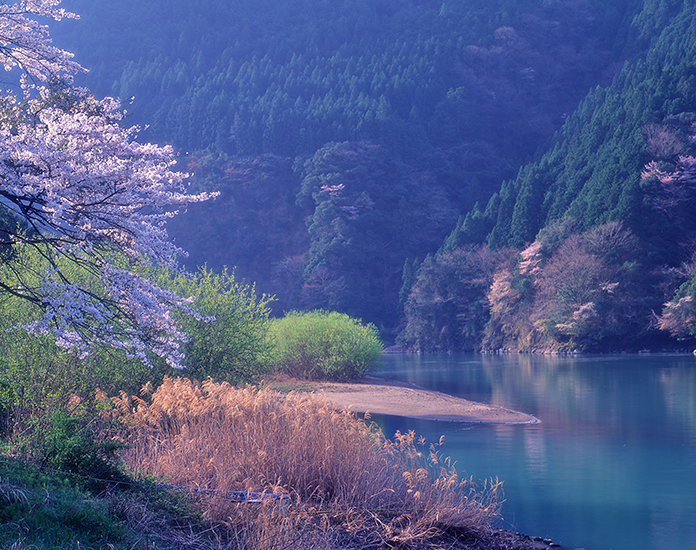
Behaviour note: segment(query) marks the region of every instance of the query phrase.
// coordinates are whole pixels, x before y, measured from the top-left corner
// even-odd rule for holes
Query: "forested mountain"
[[[326,0],[204,2],[172,0],[131,1],[70,0],[63,4],[83,15],[81,22],[66,22],[53,33],[93,72],[86,80],[96,91],[126,98],[135,95],[137,117],[150,123],[153,139],[171,141],[182,149],[203,149],[230,154],[255,155],[265,153],[284,155],[311,154],[328,142],[367,139],[385,141],[406,158],[425,146],[448,147],[465,142],[489,141],[504,157],[533,154],[540,135],[545,136],[616,60],[626,28],[626,13],[635,2],[541,2],[534,0],[502,1],[434,2],[427,0],[373,0],[333,2]]]
[[[638,251],[625,252],[620,272],[632,254],[666,253],[650,226],[640,221],[652,207],[640,175],[649,159],[647,140],[677,142],[680,153],[689,151],[689,104],[686,74],[689,65],[661,73],[664,62],[687,55],[689,26],[680,2],[645,0],[487,0],[435,2],[429,0],[295,1],[65,0],[63,6],[82,15],[80,22],[66,21],[52,28],[55,43],[72,51],[91,72],[79,80],[99,94],[133,97],[133,121],[151,124],[141,138],[171,143],[184,154],[184,167],[194,173],[193,187],[222,193],[216,202],[198,206],[169,226],[178,243],[190,252],[189,265],[236,266],[238,276],[258,283],[258,290],[277,294],[277,309],[327,307],[377,323],[387,338],[398,330],[401,308],[406,303],[404,342],[421,350],[516,346],[522,334],[496,330],[490,289],[502,272],[520,275],[515,250],[530,244],[545,225],[559,250],[572,234],[582,241],[597,224],[620,221],[611,231],[628,237]],[[451,271],[458,284],[441,289],[445,258],[458,257],[469,267]],[[668,284],[658,277],[662,295],[640,306],[659,312]],[[577,338],[552,337],[544,345],[577,345]],[[635,285],[647,284],[642,277],[632,275]],[[671,269],[682,261],[671,253]]]
[[[407,306],[408,325],[402,337],[411,345],[428,349],[470,348],[555,349],[617,349],[670,346],[667,337],[693,341],[695,330],[694,291],[696,226],[694,214],[696,117],[696,14],[688,2],[649,1],[632,24],[636,39],[651,40],[647,53],[626,64],[610,86],[593,90],[563,126],[538,160],[523,167],[516,178],[506,181],[483,209],[474,208],[458,225],[437,255],[427,259],[413,285]],[[478,286],[463,285],[461,277],[479,276]],[[472,258],[483,255],[488,263],[477,261],[472,269]]]

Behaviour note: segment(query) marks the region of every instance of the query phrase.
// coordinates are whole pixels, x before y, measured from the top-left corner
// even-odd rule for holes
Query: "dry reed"
[[[360,420],[351,413],[337,410],[322,398],[298,393],[283,394],[267,389],[247,388],[237,389],[225,383],[197,383],[184,378],[168,379],[153,393],[139,398],[122,396],[114,401],[123,418],[132,426],[132,443],[123,458],[132,470],[166,480],[172,484],[216,491],[200,493],[204,512],[213,519],[228,523],[237,540],[236,547],[269,550],[289,548],[381,547],[387,545],[424,546],[450,532],[484,532],[499,512],[499,483],[494,482],[477,491],[471,480],[460,478],[448,460],[442,460],[433,446],[428,452],[412,433],[397,433],[393,441],[387,440],[376,426]],[[225,491],[247,491],[290,494],[292,504],[286,508],[273,503],[245,504],[230,502],[225,496]]]

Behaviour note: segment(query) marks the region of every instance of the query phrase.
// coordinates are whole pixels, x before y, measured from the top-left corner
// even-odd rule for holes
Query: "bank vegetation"
[[[304,377],[353,379],[375,367],[382,348],[375,329],[345,315],[322,311],[306,314],[294,313],[285,320],[269,320],[268,296],[257,296],[253,287],[236,281],[233,274],[204,271],[189,275],[159,271],[149,274],[158,284],[191,299],[197,316],[180,312],[178,321],[187,333],[185,370],[178,370],[153,357],[149,367],[121,350],[105,347],[87,356],[58,346],[48,337],[18,329],[39,314],[31,303],[8,295],[3,298],[0,337],[0,420],[2,443],[0,462],[1,545],[16,548],[208,548],[257,549],[308,548],[464,548],[512,540],[495,527],[503,498],[501,482],[462,477],[441,451],[441,444],[421,441],[413,431],[386,437],[374,423],[337,409],[320,397],[297,393],[280,393],[265,387],[264,378],[286,370],[286,363],[278,359],[297,347],[313,352],[303,356]]]

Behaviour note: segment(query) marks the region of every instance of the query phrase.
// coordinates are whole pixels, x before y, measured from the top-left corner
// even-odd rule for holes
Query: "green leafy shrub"
[[[43,429],[34,431],[34,452],[39,463],[60,470],[87,476],[86,480],[94,480],[89,486],[95,485],[99,486],[102,480],[112,480],[125,479],[120,471],[116,454],[124,445],[119,441],[105,436],[96,429],[93,416],[85,411],[55,411],[35,420]]]
[[[147,381],[156,384],[173,370],[163,362],[155,367],[144,365],[139,359],[129,356],[125,350],[95,343],[90,348],[88,356],[55,344],[55,340],[49,334],[29,333],[21,328],[39,319],[43,311],[30,300],[5,292],[0,297],[0,436],[9,444],[15,437],[17,444],[24,445],[21,440],[35,437],[40,438],[49,433],[44,422],[51,414],[65,410],[72,398],[90,400],[98,388],[110,397],[123,390],[129,394],[136,393]],[[35,248],[16,246],[13,253],[22,266],[22,278],[35,285],[50,265]],[[97,278],[86,270],[65,263],[59,265],[71,278],[96,295],[101,291]],[[11,266],[0,264],[0,284],[11,284],[13,275]]]
[[[378,366],[383,346],[375,326],[371,324],[365,325],[345,314],[320,310],[310,312],[290,312],[283,318],[272,321],[270,335],[275,345],[274,362],[278,370],[295,377],[314,379],[337,379],[341,380],[358,378]]]
[[[211,377],[219,381],[227,381],[231,383],[254,382],[259,374],[267,370],[271,348],[267,338],[269,307],[272,298],[265,295],[257,296],[254,286],[237,282],[233,274],[225,270],[219,275],[204,267],[194,274],[173,274],[168,272],[160,274],[157,279],[157,284],[169,289],[184,298],[192,298],[192,306],[202,318],[177,311],[178,321],[188,338],[184,351],[187,376],[202,379]]]

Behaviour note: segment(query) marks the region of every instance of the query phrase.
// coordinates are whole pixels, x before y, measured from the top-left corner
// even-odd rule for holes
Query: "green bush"
[[[295,312],[288,313],[284,318],[273,320],[270,331],[270,335],[275,346],[274,362],[278,370],[296,377],[310,379],[328,379],[343,380],[359,378],[379,365],[382,349],[382,344],[375,326],[371,324],[364,325],[359,321],[341,313],[319,310],[307,313]]]
[[[35,430],[29,445],[37,462],[55,469],[85,476],[85,480],[93,480],[88,486],[100,486],[102,480],[113,480],[126,479],[121,475],[116,453],[124,446],[121,442],[98,433],[91,414],[79,410],[70,412],[66,411],[51,411],[45,416],[33,419],[40,429]]]
[[[137,393],[146,382],[156,383],[173,370],[167,366],[151,367],[128,355],[125,350],[103,345],[93,345],[88,356],[59,346],[49,334],[30,333],[20,328],[41,318],[42,310],[30,300],[24,299],[9,292],[0,292],[0,438],[7,442],[13,439],[40,438],[47,434],[46,426],[40,422],[58,411],[65,411],[71,398],[92,399],[97,388],[111,396],[123,391],[130,395]],[[49,265],[37,250],[27,247],[15,247],[14,254],[23,267],[22,279],[36,285]],[[99,284],[93,274],[74,266],[60,264],[61,269],[68,269],[70,276],[96,295],[100,292]],[[0,284],[17,285],[12,268],[0,263]]]
[[[192,298],[192,306],[203,318],[176,311],[177,320],[189,339],[184,348],[186,369],[185,376],[201,379],[211,377],[219,381],[227,381],[234,384],[255,382],[259,375],[267,370],[271,348],[267,338],[269,305],[273,298],[263,295],[257,296],[254,286],[236,282],[234,274],[224,271],[218,275],[204,267],[194,274],[174,274],[170,272],[159,273],[155,282],[185,298]]]

